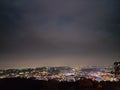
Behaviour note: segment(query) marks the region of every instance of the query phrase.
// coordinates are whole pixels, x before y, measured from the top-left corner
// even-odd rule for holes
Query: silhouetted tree
[[[115,76],[120,74],[120,62],[114,62],[114,70]]]

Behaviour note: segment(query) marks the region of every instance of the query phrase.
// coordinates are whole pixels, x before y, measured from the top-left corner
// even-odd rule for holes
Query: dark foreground
[[[99,82],[86,79],[81,80],[74,82],[59,82],[55,80],[43,81],[36,80],[30,79],[24,79],[16,78],[12,79],[13,78],[9,79],[1,79],[0,82],[0,90],[120,90],[120,81],[118,82],[108,82],[110,81],[104,82]]]

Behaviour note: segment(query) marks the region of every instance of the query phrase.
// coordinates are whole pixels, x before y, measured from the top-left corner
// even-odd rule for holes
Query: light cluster
[[[75,81],[85,78],[94,80],[99,81],[118,81],[119,79],[119,77],[116,77],[114,74],[110,73],[112,70],[112,68],[110,67],[83,67],[84,68],[79,67],[75,68],[65,66],[63,67],[45,67],[30,69],[32,68],[26,69],[12,69],[4,70],[0,70],[0,79],[7,78],[18,78],[16,77],[23,78],[28,78],[26,79],[32,78],[38,80],[45,80],[47,81],[53,79],[60,81]]]

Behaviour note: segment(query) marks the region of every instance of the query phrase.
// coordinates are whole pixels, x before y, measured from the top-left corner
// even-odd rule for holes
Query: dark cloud
[[[94,56],[99,55],[97,56],[101,55],[101,57],[108,57],[112,54],[114,56],[119,55],[120,51],[120,47],[119,49],[120,43],[120,11],[119,13],[120,7],[120,1],[118,0],[115,1],[111,0],[73,0],[20,0],[1,0],[0,3],[0,50],[1,56],[4,55],[6,56],[11,53],[13,54],[18,53],[24,53],[26,56],[26,53],[39,54],[43,53],[46,54],[54,56],[59,55],[63,55],[72,54],[85,57],[88,55]]]

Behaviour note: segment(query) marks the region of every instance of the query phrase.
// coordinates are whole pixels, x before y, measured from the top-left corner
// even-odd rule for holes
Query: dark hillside
[[[43,81],[31,79],[17,78],[12,78],[8,79],[1,79],[0,82],[0,90],[120,90],[120,82],[108,82],[110,81],[104,82],[99,82],[86,79],[77,81],[75,82],[59,82],[55,80]]]

